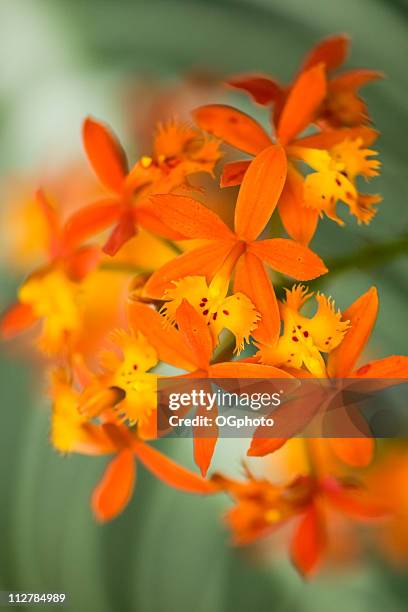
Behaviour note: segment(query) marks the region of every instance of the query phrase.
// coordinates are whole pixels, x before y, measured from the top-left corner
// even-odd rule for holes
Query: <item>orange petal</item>
[[[87,156],[95,172],[102,183],[109,189],[115,192],[120,192],[122,188],[124,180],[128,171],[126,156],[119,142],[113,133],[103,124],[89,117],[84,121],[83,128],[83,141]]]
[[[303,432],[321,408],[325,395],[322,389],[317,386],[315,390],[307,391],[305,395],[289,401],[276,408],[270,416],[274,419],[274,424],[272,429],[266,426],[259,426],[255,431],[249,448],[247,452],[247,456],[264,456],[273,452],[280,448],[287,440]],[[291,375],[286,374],[280,378]]]
[[[354,487],[345,487],[334,481],[329,480],[324,486],[326,496],[334,507],[341,512],[355,519],[368,520],[385,518],[390,514],[390,510],[386,502],[371,494],[365,489]]]
[[[113,230],[103,248],[103,251],[107,254],[113,257],[121,248],[125,244],[135,236],[137,232],[132,214],[129,211],[129,213],[122,215],[118,223]]]
[[[88,422],[83,424],[80,438],[73,446],[72,450],[78,453],[93,456],[111,454],[117,451],[117,449],[109,438],[99,424]]]
[[[132,431],[128,429],[125,425],[120,425],[107,421],[102,422],[101,427],[104,433],[105,437],[109,439],[113,447],[118,451],[131,448],[134,440],[134,435]]]
[[[240,185],[250,164],[250,161],[238,161],[236,162],[226,163],[223,168],[220,181],[220,185],[222,188]]]
[[[127,316],[129,325],[133,330],[141,332],[155,349],[161,361],[175,366],[184,370],[195,370],[195,357],[185,344],[181,335],[174,327],[164,326],[164,319],[158,312],[145,304],[134,302],[128,302],[127,309]]]
[[[247,456],[263,457],[275,452],[281,448],[288,440],[289,438],[284,437],[280,438],[277,437],[271,438],[254,437],[251,441],[250,447],[247,451]]]
[[[58,213],[55,207],[47,197],[43,189],[38,189],[36,193],[36,200],[45,218],[47,224],[49,236],[48,235],[49,247],[52,253],[57,246],[60,235],[60,225]]]
[[[135,222],[153,234],[172,240],[183,240],[184,235],[174,230],[164,223],[160,217],[156,214],[154,209],[150,202],[149,201],[139,204],[134,207],[133,211]]]
[[[230,106],[214,104],[200,107],[192,112],[195,120],[202,129],[210,133],[223,140],[227,143],[249,154],[255,155],[271,144],[271,139],[260,125],[253,119],[244,113]]]
[[[101,232],[113,224],[119,217],[121,213],[121,207],[117,200],[112,198],[96,202],[77,211],[67,220],[63,230],[63,241],[67,248],[71,248],[82,243],[89,238]]]
[[[141,442],[136,442],[134,446],[134,452],[138,458],[152,474],[170,486],[186,492],[201,494],[209,494],[217,491],[216,485],[179,465],[152,447]]]
[[[403,379],[408,378],[408,356],[389,356],[389,357],[373,361],[357,369],[352,375],[356,377],[376,379]]]
[[[135,463],[132,450],[128,449],[124,449],[109,463],[102,479],[95,489],[92,496],[92,509],[98,521],[103,522],[111,520],[121,513],[126,506],[133,492],[135,477]]]
[[[293,146],[297,146],[306,148],[329,149],[346,140],[354,140],[361,139],[364,146],[369,146],[379,137],[379,132],[372,128],[367,126],[356,126],[347,128],[328,130],[309,136],[294,141]]]
[[[146,440],[153,440],[158,438],[158,434],[157,421],[158,419],[156,410],[153,410],[147,418],[147,419],[138,425],[138,434],[141,439]]]
[[[253,333],[253,337],[259,341],[267,344],[269,343],[273,344],[277,339],[280,333],[280,327],[281,323],[278,305],[273,286],[262,262],[255,255],[247,252],[239,261],[236,271],[234,285],[234,292],[242,292],[251,300],[257,311],[262,316],[257,328]]]
[[[70,279],[76,281],[80,281],[98,266],[101,256],[101,251],[99,247],[93,246],[85,246],[78,249],[71,255],[65,259],[65,266],[66,272]]]
[[[370,464],[373,458],[375,446],[375,442],[374,439],[368,437],[366,438],[329,438],[329,443],[335,453],[342,462],[353,467],[365,467]]]
[[[217,437],[194,437],[194,460],[197,466],[198,466],[203,477],[205,477],[210,466],[211,462],[215,449],[218,439]]]
[[[244,177],[238,196],[235,212],[235,227],[237,235],[242,239],[248,241],[255,240],[263,230],[268,222],[276,206],[285,183],[287,171],[287,161],[284,149],[279,145],[272,145],[258,154],[256,158],[252,161]]]
[[[222,240],[227,239],[234,239],[234,234],[220,218],[217,214],[212,211],[196,200],[189,197],[177,195],[168,194],[166,195],[154,195],[150,197],[151,207],[155,215],[159,217],[161,222],[181,235],[185,239],[193,238],[198,239],[218,239]]]
[[[235,246],[235,242],[229,241],[212,241],[202,247],[189,252],[182,254],[166,264],[152,275],[146,284],[144,290],[144,295],[155,298],[161,299],[166,289],[171,286],[172,281],[191,275],[198,275],[205,276],[209,283],[215,274],[222,265],[226,258]]]
[[[328,272],[328,271],[322,260],[312,251],[308,248],[292,240],[277,238],[252,243],[249,247],[249,252],[254,254],[275,270],[299,280],[309,280],[320,276]]]
[[[71,357],[71,365],[75,379],[74,380],[79,382],[80,386],[83,387],[90,386],[94,379],[94,374],[87,364],[84,355],[81,353],[73,353]]]
[[[278,204],[278,210],[283,226],[290,237],[301,244],[306,246],[313,237],[317,227],[318,219],[318,211],[304,206],[304,180],[301,174],[291,167],[288,167],[288,172],[287,179]]]
[[[3,339],[9,339],[26,330],[38,320],[29,304],[16,303],[9,308],[2,316],[0,320],[0,331]]]
[[[197,466],[198,466],[203,477],[205,477],[209,468],[215,449],[218,439],[218,427],[215,422],[218,412],[215,406],[209,412],[205,406],[201,406],[195,414],[198,416],[208,416],[213,419],[211,427],[206,427],[200,428],[199,426],[194,428],[194,460]],[[204,434],[200,434],[202,430]],[[211,433],[211,437],[208,435]]]
[[[95,386],[90,386],[85,389],[78,401],[78,409],[79,413],[88,417],[93,418],[101,415],[105,411],[113,408],[119,404],[124,399],[126,394],[124,390],[118,387],[109,387],[95,388]]]
[[[343,314],[342,321],[350,320],[350,327],[340,345],[333,351],[329,355],[327,367],[329,376],[333,378],[345,378],[349,375],[366,344],[371,334],[378,312],[378,296],[375,287],[373,287],[357,299]]]
[[[383,72],[367,69],[354,69],[356,70],[351,70],[337,76],[330,81],[330,91],[333,92],[341,91],[347,89],[354,90],[372,81],[380,79],[384,77]]]
[[[188,301],[184,299],[176,311],[176,318],[179,330],[186,344],[194,356],[194,362],[200,370],[207,370],[212,354],[213,348],[213,343],[210,331],[204,319],[193,307]]]
[[[311,505],[301,519],[295,531],[291,546],[291,555],[292,561],[295,566],[304,577],[308,577],[315,569],[322,556],[326,546],[326,536],[323,524],[315,506]]]
[[[292,88],[281,114],[277,130],[277,134],[279,141],[283,144],[289,143],[293,138],[304,130],[315,118],[319,107],[323,101],[326,95],[326,82],[324,64],[318,64],[301,74]]]
[[[304,71],[322,62],[325,64],[327,70],[330,71],[339,67],[346,59],[349,49],[350,38],[345,34],[340,34],[325,38],[317,43],[310,51],[307,55],[302,65],[301,71]]]
[[[254,74],[254,75],[248,74],[250,75],[241,75],[232,78],[227,81],[228,85],[234,88],[242,90],[251,95],[255,102],[262,105],[267,105],[275,101],[284,95],[284,90],[278,82],[266,76]]]
[[[235,362],[229,362],[214,364],[209,367],[208,372],[210,378],[276,378],[280,379],[287,378],[291,378],[293,377],[277,367],[259,364],[247,362],[233,361]]]

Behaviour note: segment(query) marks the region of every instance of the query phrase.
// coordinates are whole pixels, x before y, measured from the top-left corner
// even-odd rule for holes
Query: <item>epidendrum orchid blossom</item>
[[[283,378],[291,376],[272,366],[243,362],[210,363],[215,344],[212,336],[206,324],[187,301],[183,301],[175,313],[178,328],[165,329],[163,317],[145,304],[130,302],[128,306],[129,331],[115,329],[110,339],[112,349],[101,354],[100,363],[102,372],[94,374],[77,358],[75,371],[82,384],[82,393],[73,391],[66,384],[57,386],[55,391],[53,442],[58,449],[66,452],[80,448],[85,443],[84,431],[90,443],[90,433],[96,438],[93,447],[97,448],[98,440],[102,440],[101,450],[106,452],[101,427],[95,428],[92,419],[99,418],[102,423],[109,422],[122,431],[129,431],[137,436],[138,440],[156,439],[156,374],[148,372],[160,361],[190,373],[195,378],[229,378],[233,377],[270,378]],[[213,438],[194,438],[194,458],[204,476],[208,469],[217,439],[216,431]],[[77,408],[64,411],[67,402]]]
[[[197,310],[206,317],[210,313],[216,314],[218,301],[225,299],[225,288],[236,268],[234,291],[246,295],[261,316],[258,326],[253,336],[265,342],[274,340],[279,333],[280,320],[277,302],[271,281],[264,267],[264,263],[273,269],[301,280],[316,278],[327,271],[321,259],[308,248],[292,240],[280,238],[257,240],[267,224],[275,208],[285,180],[286,160],[282,147],[278,145],[272,145],[259,154],[251,164],[244,178],[238,196],[235,211],[234,232],[214,213],[205,208],[200,202],[183,196],[171,195],[160,195],[150,197],[156,213],[167,224],[186,238],[205,239],[207,243],[198,248],[183,254],[154,273],[145,285],[145,295],[171,301],[180,296],[180,278],[203,276],[209,284],[218,275],[216,281],[211,286],[211,296],[203,285],[203,280],[189,280],[189,296]]]
[[[327,95],[319,109],[317,119],[322,125],[335,128],[359,126],[370,121],[368,110],[365,103],[358,94],[358,89],[368,83],[383,77],[382,72],[366,69],[352,69],[337,75],[336,70],[346,61],[349,50],[349,36],[342,34],[326,37],[314,46],[307,54],[299,70],[295,80],[301,75],[318,64],[323,63],[328,76]],[[292,90],[293,84],[283,85],[274,79],[260,74],[248,74],[229,79],[228,84],[249,94],[259,104],[267,106],[274,105],[274,119],[277,123],[282,112],[286,101]]]
[[[162,308],[162,312],[172,323],[176,323],[175,314],[184,298],[191,304],[195,304],[198,292],[201,296],[199,307],[215,339],[217,339],[223,329],[227,329],[233,333],[236,339],[235,351],[239,353],[244,347],[244,343],[249,341],[250,334],[256,329],[260,316],[249,299],[243,293],[236,293],[227,297],[228,288],[226,280],[222,279],[224,287],[219,289],[218,282],[217,274],[208,286],[205,277],[197,276],[186,277],[174,283],[175,288],[166,290],[163,297],[165,304]]]
[[[265,345],[259,349],[259,357],[262,362],[297,369],[304,367],[315,377],[326,377],[326,366],[321,353],[328,353],[341,343],[349,325],[349,321],[342,321],[340,312],[335,310],[333,302],[322,294],[317,294],[318,309],[312,318],[304,317],[299,310],[312,295],[303,287],[298,285],[286,291],[286,300],[280,304],[281,316],[283,323],[283,333],[274,345]]]
[[[1,259],[11,269],[25,271],[33,262],[42,261],[49,250],[49,228],[45,217],[37,201],[36,190],[39,184],[47,186],[47,194],[52,194],[52,200],[58,203],[58,214],[61,219],[67,217],[79,205],[86,199],[94,199],[101,195],[101,190],[86,166],[86,162],[71,161],[52,171],[48,168],[40,168],[29,174],[19,172],[11,177],[3,177],[0,189],[2,200],[5,204],[1,212],[1,223],[7,226],[7,234],[4,238]]]
[[[362,479],[352,478],[333,462],[329,447],[321,439],[306,439],[301,441],[306,448],[307,454],[307,467],[302,473],[290,479],[284,484],[275,484],[268,478],[256,478],[247,469],[246,480],[240,481],[217,474],[213,475],[213,482],[232,497],[235,505],[226,513],[226,521],[232,532],[234,543],[241,546],[251,544],[274,533],[280,528],[288,525],[291,529],[289,549],[292,562],[304,577],[309,577],[314,573],[325,556],[330,556],[330,548],[335,535],[333,524],[338,517],[371,524],[382,523],[390,517],[391,505],[382,500],[374,486],[368,488]]]
[[[165,326],[163,317],[143,303],[131,302],[128,307],[129,321],[133,330],[142,330],[148,341],[156,350],[161,360],[188,372],[192,378],[280,378],[292,377],[289,373],[273,366],[240,361],[214,363],[212,359],[217,343],[217,338],[211,332],[206,320],[187,300],[183,299],[177,308],[174,315],[178,328]],[[217,441],[217,430],[215,426],[212,437],[194,436],[194,458],[203,475],[207,474]]]
[[[98,521],[109,521],[121,512],[130,500],[134,487],[136,472],[136,461],[140,462],[158,478],[167,484],[181,490],[199,494],[214,493],[214,486],[194,473],[180,466],[146,443],[137,433],[117,421],[116,414],[109,414],[108,408],[104,412],[103,417],[97,422],[90,421],[88,417],[78,411],[80,397],[67,380],[63,371],[54,372],[53,382],[51,391],[54,398],[51,425],[51,441],[55,448],[64,453],[76,452],[87,455],[96,455],[113,454],[114,458],[110,460],[101,480],[92,494],[92,507]]]
[[[126,156],[117,138],[106,126],[88,117],[83,124],[83,142],[88,159],[94,171],[103,185],[110,191],[112,195],[89,205],[74,213],[67,223],[67,234],[75,240],[88,238],[114,225],[114,228],[103,248],[108,255],[115,255],[123,245],[135,235],[139,225],[167,238],[176,239],[180,237],[151,214],[151,205],[146,197],[150,193],[167,193],[177,188],[188,187],[188,176],[200,172],[212,173],[215,164],[220,157],[218,142],[200,135],[198,131],[173,122],[165,126],[159,126],[155,140],[153,157],[143,155],[130,170]]]
[[[316,407],[324,397],[322,382],[379,380],[383,388],[408,377],[408,357],[394,356],[358,364],[373,327],[378,309],[377,291],[372,287],[342,313],[330,298],[316,292],[316,313],[306,311],[314,294],[300,284],[286,289],[286,299],[279,304],[267,268],[302,282],[330,273],[320,257],[307,246],[315,232],[319,216],[324,214],[342,224],[335,207],[342,200],[361,223],[369,223],[379,196],[359,194],[358,179],[375,177],[380,166],[371,147],[378,133],[367,125],[369,114],[357,91],[361,85],[380,76],[378,72],[361,70],[332,75],[345,59],[348,41],[343,35],[326,39],[311,51],[292,85],[282,86],[265,76],[244,76],[229,83],[249,93],[262,105],[274,105],[272,138],[255,120],[230,106],[208,105],[192,111],[200,129],[174,122],[158,126],[151,156],[141,156],[131,170],[119,142],[106,126],[88,117],[83,124],[83,141],[88,160],[107,194],[89,205],[84,200],[64,224],[42,189],[35,198],[47,224],[48,261],[21,285],[17,303],[7,310],[1,321],[2,336],[10,338],[42,319],[39,347],[50,362],[52,409],[50,440],[59,452],[111,456],[104,475],[92,494],[92,507],[97,520],[108,521],[125,509],[134,488],[136,462],[144,464],[158,479],[181,490],[204,494],[229,493],[235,504],[226,517],[237,544],[250,544],[286,525],[295,528],[289,549],[295,566],[306,577],[314,571],[323,555],[330,555],[331,534],[339,516],[389,521],[389,534],[400,525],[404,500],[394,495],[387,507],[379,500],[387,487],[387,448],[378,470],[373,438],[366,436],[293,440],[317,414],[314,403],[283,402],[275,413],[286,424],[281,438],[271,437],[261,425],[242,449],[256,463],[268,462],[264,479],[247,471],[243,482],[220,473],[206,478],[220,433],[214,424],[206,437],[193,427],[193,455],[201,476],[180,466],[153,447],[162,431],[157,428],[157,383],[176,367],[176,377],[189,384],[197,379],[210,388],[212,379],[285,379],[296,387],[305,379],[316,380]],[[221,186],[239,185],[232,230],[213,209],[222,201],[232,203],[232,191],[212,200],[218,181],[207,190],[189,183],[190,176],[203,171],[212,177],[224,142],[254,158],[225,164],[221,169]],[[277,208],[290,239],[267,236],[268,225]],[[303,447],[304,462],[294,465],[285,455],[296,441]],[[289,466],[287,478],[275,480],[274,460]],[[235,356],[225,331],[235,336]],[[105,274],[116,275],[122,280],[115,285]],[[195,189],[202,202],[187,195]],[[238,354],[249,346],[252,356]],[[180,240],[187,250],[178,256]],[[98,342],[90,343],[88,337],[97,335]],[[219,414],[216,404],[210,414]],[[205,136],[207,131],[221,140]]]
[[[281,304],[284,333],[274,344],[261,347],[257,355],[260,362],[278,367],[298,377],[309,376],[324,378],[389,379],[391,385],[396,380],[408,378],[408,356],[392,356],[370,362],[355,368],[357,362],[371,334],[378,312],[378,295],[374,286],[361,296],[343,312],[335,311],[334,302],[322,295],[317,294],[318,310],[312,318],[301,315],[300,308],[313,296],[304,287],[298,286],[287,292],[286,301]],[[375,440],[371,437],[342,438],[327,439],[337,455],[346,463],[358,467],[366,466],[372,460]],[[264,455],[272,452],[284,444],[286,440],[281,438],[264,439],[256,431],[248,455]],[[323,358],[323,354],[327,355],[327,362]]]
[[[380,201],[379,196],[359,193],[356,180],[359,175],[367,179],[378,174],[379,161],[372,158],[377,152],[368,148],[375,140],[378,134],[371,128],[363,126],[325,131],[302,137],[304,130],[315,121],[320,108],[327,96],[327,87],[324,64],[319,63],[302,72],[289,92],[274,129],[276,141],[284,147],[288,160],[288,169],[285,184],[277,207],[283,224],[290,237],[307,245],[315,233],[319,216],[325,214],[339,224],[344,224],[336,210],[338,200],[345,203],[359,222],[368,223],[375,214],[374,205]],[[250,155],[255,155],[272,144],[273,140],[259,123],[241,111],[229,106],[215,104],[201,107],[194,112],[195,119],[203,129]],[[221,186],[230,186],[239,184],[248,168],[250,161],[239,161],[225,164],[221,180]],[[310,171],[304,176],[301,172],[301,164],[306,164]]]
[[[9,308],[2,320],[1,329],[3,336],[10,338],[30,327],[38,320],[43,320],[43,326],[38,345],[46,352],[54,353],[63,350],[69,340],[70,334],[77,332],[80,327],[80,316],[78,304],[80,289],[80,281],[97,266],[100,258],[100,250],[98,246],[82,246],[78,243],[68,242],[56,208],[42,190],[37,190],[36,201],[44,217],[48,236],[48,262],[44,267],[32,273],[19,289],[18,302]]]

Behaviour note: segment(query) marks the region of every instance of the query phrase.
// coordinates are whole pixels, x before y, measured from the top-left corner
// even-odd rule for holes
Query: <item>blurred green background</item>
[[[80,151],[80,123],[90,113],[109,122],[122,136],[126,132],[124,84],[146,77],[171,81],[196,68],[219,75],[250,70],[270,72],[283,79],[291,77],[304,51],[323,35],[344,31],[354,40],[351,65],[383,70],[388,78],[367,88],[364,93],[381,136],[378,146],[384,166],[381,178],[375,181],[375,187],[384,197],[379,213],[368,229],[349,222],[345,231],[325,220],[313,244],[324,259],[359,252],[376,243],[392,243],[408,232],[406,127],[408,115],[406,59],[408,55],[408,8],[405,0],[149,0],[0,0],[0,156],[1,176],[16,171],[31,173],[41,164],[57,165]],[[95,524],[89,508],[89,495],[106,461],[81,457],[60,458],[47,443],[48,417],[40,395],[33,390],[40,385],[40,372],[3,352],[1,368],[2,417],[0,423],[0,590],[67,591],[72,610],[159,612],[224,612],[245,610],[298,612],[343,611],[406,611],[408,603],[407,574],[385,565],[374,556],[362,566],[353,566],[337,574],[324,574],[306,585],[280,555],[271,565],[259,565],[226,545],[228,538],[219,518],[226,500],[197,498],[168,489],[140,469],[136,493],[125,514],[106,527]],[[381,311],[370,349],[378,356],[406,352],[407,257],[402,252],[391,260],[370,262],[352,261],[350,269],[325,283],[341,308],[374,283],[380,289]],[[1,289],[1,307],[10,302],[20,278],[3,265]],[[166,452],[191,465],[191,440],[163,442]],[[230,94],[230,99],[249,110],[245,96]],[[219,452],[215,465],[222,465],[226,458]],[[238,464],[238,459],[232,454],[228,462]]]

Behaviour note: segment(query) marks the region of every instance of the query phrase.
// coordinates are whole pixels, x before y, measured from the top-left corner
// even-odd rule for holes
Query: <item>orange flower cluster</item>
[[[158,126],[151,152],[130,165],[118,140],[107,126],[89,117],[83,124],[83,145],[90,165],[101,185],[100,198],[63,218],[45,189],[38,189],[35,202],[43,219],[48,246],[45,264],[31,273],[19,289],[17,302],[4,313],[0,328],[7,339],[33,327],[35,347],[49,360],[52,404],[50,440],[60,452],[113,456],[92,496],[92,507],[98,521],[109,521],[123,510],[132,494],[137,460],[168,485],[198,494],[229,493],[234,503],[226,518],[236,544],[247,544],[287,524],[295,526],[290,547],[294,564],[303,575],[311,574],[330,547],[331,515],[379,521],[396,510],[389,495],[385,505],[374,469],[368,478],[361,468],[375,463],[373,438],[304,439],[302,465],[292,466],[284,482],[275,482],[273,469],[258,479],[247,468],[242,482],[217,473],[207,478],[217,440],[216,430],[211,438],[194,438],[194,459],[202,475],[183,468],[150,444],[157,436],[157,366],[165,364],[192,378],[313,378],[395,379],[408,377],[408,357],[394,356],[361,365],[357,362],[370,336],[379,309],[376,288],[369,289],[341,313],[330,298],[296,282],[289,287],[284,300],[278,300],[273,286],[276,273],[303,283],[330,272],[320,257],[308,246],[323,215],[344,226],[337,204],[345,204],[360,223],[369,224],[380,197],[359,192],[358,181],[377,176],[380,164],[371,146],[377,138],[358,88],[382,75],[369,69],[337,73],[348,51],[348,38],[341,35],[323,40],[308,54],[292,84],[282,85],[265,75],[245,75],[230,79],[229,85],[249,93],[257,103],[270,108],[270,131],[236,108],[215,104],[193,110],[194,127],[173,122]],[[247,155],[222,165],[220,188],[239,186],[232,228],[211,207],[216,193],[215,170],[222,157],[225,143]],[[275,457],[294,443],[287,438],[254,437],[245,451],[251,457]],[[288,237],[271,236],[269,223],[276,208]],[[202,190],[191,177],[200,173],[210,174],[211,188]],[[302,308],[314,298],[318,308],[311,318]],[[240,358],[240,354],[247,345],[254,347],[252,357]],[[140,273],[130,280],[129,269]]]

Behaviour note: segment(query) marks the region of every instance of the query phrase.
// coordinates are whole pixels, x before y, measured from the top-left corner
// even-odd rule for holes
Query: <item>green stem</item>
[[[170,248],[177,256],[185,252],[176,244],[171,240],[163,237],[157,236],[156,236],[162,243]]]
[[[359,250],[343,256],[326,259],[325,263],[329,271],[327,274],[307,283],[309,289],[315,289],[333,278],[350,270],[363,270],[367,269],[390,262],[400,255],[408,255],[408,234],[405,234],[390,242],[370,245]],[[281,280],[273,284],[279,298],[284,287],[288,286],[287,282]]]
[[[353,268],[360,269],[364,269],[376,266],[378,264],[383,264],[394,259],[397,255],[408,254],[408,234],[402,236],[391,242],[380,244],[374,244],[364,248],[355,253],[350,254],[340,257],[329,259],[326,263],[329,270],[329,274],[336,275]]]

